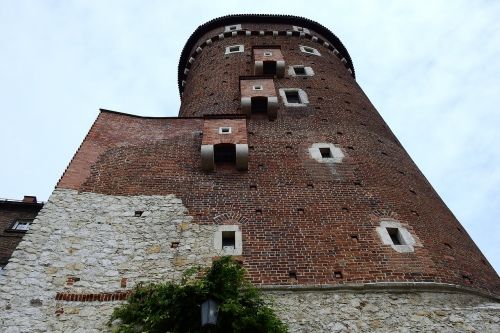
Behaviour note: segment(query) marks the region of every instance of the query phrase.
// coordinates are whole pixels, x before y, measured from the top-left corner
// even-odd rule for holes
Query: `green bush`
[[[180,284],[175,284],[170,282],[146,285],[138,285],[126,303],[115,309],[110,320],[109,325],[116,320],[113,331],[117,333],[145,332],[152,333],[193,333],[197,332],[252,333],[282,333],[287,332],[287,328],[275,314],[271,308],[266,305],[260,292],[244,278],[245,270],[230,257],[222,257],[214,262],[211,268],[203,274],[199,267],[186,271]],[[219,305],[218,320],[216,325],[201,327],[201,311],[200,304],[209,298],[214,299]]]

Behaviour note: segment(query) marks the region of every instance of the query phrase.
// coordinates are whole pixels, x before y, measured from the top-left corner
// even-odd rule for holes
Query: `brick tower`
[[[214,257],[222,255],[237,256],[249,273],[249,279],[275,300],[274,306],[293,332],[464,330],[493,331],[500,329],[498,320],[500,287],[499,277],[402,147],[355,80],[354,66],[344,45],[329,29],[306,18],[272,15],[234,15],[215,19],[198,27],[188,40],[180,57],[178,79],[182,102],[178,118],[149,118],[102,110],[37,219],[10,261],[0,282],[0,306],[4,329],[27,331],[103,330],[113,308],[127,297],[136,283],[178,279],[184,270],[196,264],[209,265]]]

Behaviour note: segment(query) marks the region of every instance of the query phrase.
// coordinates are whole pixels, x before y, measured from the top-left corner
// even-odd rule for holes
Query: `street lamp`
[[[202,327],[208,325],[215,325],[217,321],[218,311],[218,305],[216,301],[212,299],[208,299],[201,304],[201,325]]]

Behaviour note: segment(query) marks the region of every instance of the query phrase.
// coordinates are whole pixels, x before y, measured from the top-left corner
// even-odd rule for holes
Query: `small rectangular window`
[[[253,90],[263,90],[263,86],[261,85],[254,85],[253,88]]]
[[[331,158],[332,156],[330,148],[319,148],[320,154],[321,152],[321,157],[324,158]]]
[[[13,225],[11,229],[14,230],[21,231],[25,231],[29,230],[30,226],[33,221],[32,219],[17,219]]]
[[[225,28],[224,32],[230,32],[237,31],[242,29],[241,24],[235,24],[233,25],[225,26]]]
[[[304,67],[302,66],[295,66],[297,67],[293,67],[293,69],[296,75],[306,75],[306,71]]]
[[[224,250],[228,249],[232,250],[235,249],[235,231],[222,231],[222,247]]]
[[[239,53],[244,52],[244,45],[230,45],[232,46],[227,46],[226,49],[225,54]]]
[[[398,228],[386,228],[387,231],[394,245],[404,245],[404,243],[402,240],[402,238],[400,232]]]
[[[270,51],[266,51],[266,53],[265,51],[263,55],[266,56],[272,56],[272,52]]]
[[[290,90],[292,91],[285,91],[285,95],[288,103],[301,103],[300,97],[298,91]]]
[[[230,127],[220,127],[219,130],[219,134],[230,134],[232,132],[232,128]]]

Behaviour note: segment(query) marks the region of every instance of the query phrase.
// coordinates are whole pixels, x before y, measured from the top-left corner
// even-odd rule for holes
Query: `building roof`
[[[296,25],[309,29],[327,38],[328,42],[332,45],[346,58],[348,67],[352,70],[354,78],[355,76],[354,67],[350,56],[347,50],[338,37],[334,34],[326,27],[312,20],[297,16],[289,15],[267,14],[234,14],[213,19],[201,25],[191,34],[184,47],[181,54],[178,67],[178,83],[179,91],[182,92],[182,82],[184,75],[184,69],[190,56],[190,52],[202,36],[208,32],[219,27],[228,25],[246,23],[272,23]]]

